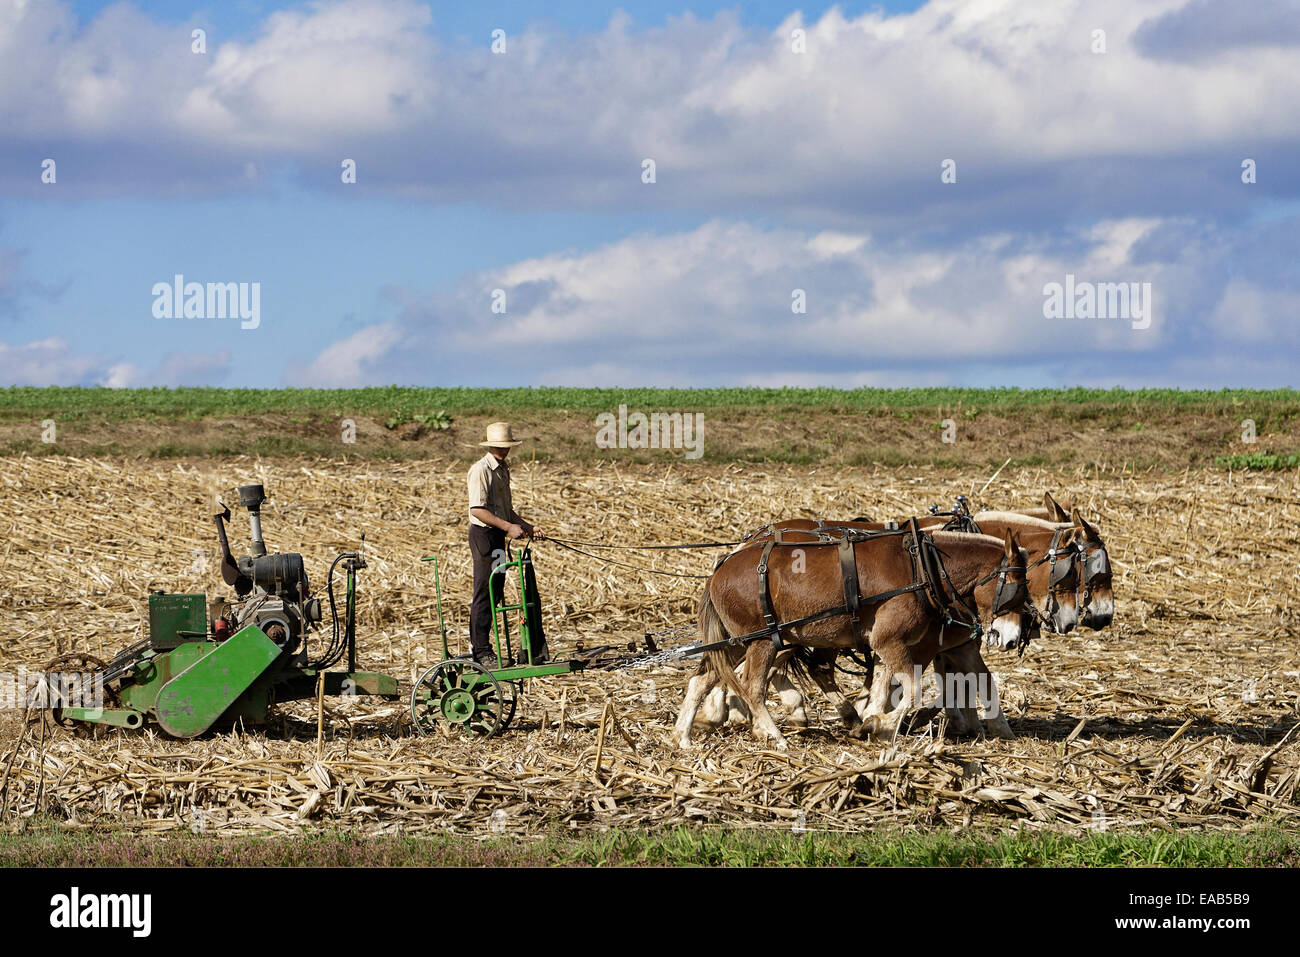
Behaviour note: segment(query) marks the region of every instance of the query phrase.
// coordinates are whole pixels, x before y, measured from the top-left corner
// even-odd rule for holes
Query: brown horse
[[[1030,600],[1043,611],[1039,614],[1057,633],[1066,634],[1076,626],[1079,573],[1076,543],[1085,537],[1081,526],[1058,526],[1020,514],[985,512],[981,514],[981,531],[999,538],[1012,530],[1027,556]],[[864,693],[850,711],[834,677],[837,651],[824,649],[793,662],[811,677],[836,706],[844,722],[850,725],[881,712],[886,693],[878,687],[874,697],[866,696],[873,683],[874,659],[867,657]],[[725,695],[725,686],[719,684],[708,695],[697,719],[705,728],[720,726],[725,718],[738,722],[750,719],[747,709],[738,694]],[[945,654],[938,655],[933,663],[936,676],[945,687],[957,679],[957,674],[971,675],[991,687],[993,681],[976,646],[972,655],[963,652],[963,659],[972,667],[960,667]],[[1010,729],[997,713],[983,715],[981,721],[971,722],[969,709],[949,705],[945,694],[945,707],[954,733],[973,733],[984,729],[1001,737],[1012,737]],[[785,674],[786,659],[773,668],[770,683],[789,712],[792,726],[807,725],[806,705],[802,695]],[[815,520],[795,519],[775,523],[774,529],[811,531],[828,526]],[[918,525],[931,532],[948,521],[944,516],[929,515],[917,518]],[[887,526],[873,522],[847,522],[839,526],[879,531]]]
[[[738,657],[731,648],[708,651],[690,682],[675,730],[678,743],[687,748],[696,711],[716,683],[723,681],[742,698],[753,719],[754,734],[782,749],[787,745],[764,705],[768,680],[779,649],[767,636],[774,623],[764,618],[759,571],[765,552],[772,614],[784,643],[832,653],[848,648],[875,653],[902,682],[903,697],[884,717],[861,724],[857,733],[888,734],[918,702],[919,673],[939,654],[971,641],[978,627],[986,627],[989,644],[1013,648],[1032,628],[1025,577],[1026,555],[1010,533],[1001,541],[988,536],[943,532],[921,536],[921,546],[900,532],[859,539],[852,544],[858,594],[865,597],[855,613],[822,614],[844,604],[844,566],[837,547],[789,541],[768,548],[757,538],[724,559],[712,574],[700,603],[700,627],[706,646],[730,639],[758,637],[745,643],[743,682],[731,674]],[[933,558],[932,545],[941,557],[938,571],[924,574],[945,581],[951,600],[936,602],[917,584],[916,553]]]
[[[1031,599],[1037,607],[1044,609],[1041,617],[1050,622],[1056,633],[1065,634],[1072,631],[1080,617],[1076,603],[1080,590],[1075,584],[1083,582],[1078,558],[1090,534],[1082,518],[1062,527],[1045,520],[1031,518],[1020,512],[998,512],[986,511],[978,513],[979,532],[1001,538],[1009,531],[1014,532],[1019,543],[1027,551],[1029,562],[1028,582]],[[908,520],[891,523],[856,520],[831,524],[808,519],[792,519],[774,523],[770,528],[793,531],[815,531],[819,529],[848,528],[871,531],[902,527]],[[941,528],[948,520],[943,516],[928,515],[915,518],[920,529],[933,532]]]

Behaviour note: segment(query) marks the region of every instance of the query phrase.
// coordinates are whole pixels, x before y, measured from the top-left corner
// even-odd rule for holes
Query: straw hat
[[[514,438],[510,422],[495,422],[487,425],[486,430],[486,440],[479,443],[479,446],[501,448],[512,447],[522,444],[522,440]]]

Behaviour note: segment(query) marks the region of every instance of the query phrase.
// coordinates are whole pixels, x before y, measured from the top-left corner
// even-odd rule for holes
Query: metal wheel
[[[72,652],[55,657],[44,665],[43,672],[47,675],[62,673],[75,673],[85,675],[97,674],[105,670],[106,664],[98,657],[82,652]],[[49,710],[53,720],[61,726],[67,726],[62,708],[53,704],[58,695],[60,689],[55,686],[52,679],[47,677],[46,680],[51,706]],[[103,689],[105,706],[117,703],[115,691],[105,685]]]
[[[499,683],[491,672],[471,660],[447,660],[433,667],[418,681],[412,693],[411,714],[417,733],[432,734],[439,719],[453,727],[478,736],[491,737],[503,729],[514,713],[514,693],[509,698],[509,712],[505,713],[506,698]]]
[[[503,703],[502,720],[498,730],[503,731],[508,728],[514,716],[518,699],[522,693],[522,681],[517,682],[507,682],[501,686],[504,697]]]

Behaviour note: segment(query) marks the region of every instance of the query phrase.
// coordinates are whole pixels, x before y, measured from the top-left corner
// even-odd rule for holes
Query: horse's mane
[[[937,544],[975,544],[979,543],[994,545],[1000,548],[1005,548],[1004,540],[992,535],[959,531],[952,531],[934,530],[929,532]]]
[[[975,514],[974,518],[977,523],[982,519],[997,521],[1005,521],[1023,524],[1029,527],[1049,531],[1054,531],[1062,525],[1067,525],[1071,523],[1057,523],[1019,513],[994,510],[984,510]]]

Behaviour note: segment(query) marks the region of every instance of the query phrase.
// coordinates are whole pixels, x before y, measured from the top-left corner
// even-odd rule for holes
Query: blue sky
[[[1005,0],[999,3],[622,5],[618,10],[584,3],[428,5],[409,0],[332,0],[294,5],[0,1],[0,385],[494,385],[1069,385],[1295,386],[1300,280],[1300,27],[1294,2],[1266,0],[1241,8],[1220,0]],[[153,286],[178,274],[194,282],[259,283],[260,321],[154,316]],[[1064,280],[1150,292],[1148,325],[1139,314],[1065,320],[1044,315],[1045,289]],[[356,183],[341,182],[341,160],[356,161]],[[206,30],[206,51],[191,51],[191,29]],[[496,28],[506,31],[505,53],[489,49]],[[42,182],[43,160],[55,160],[56,182]]]

